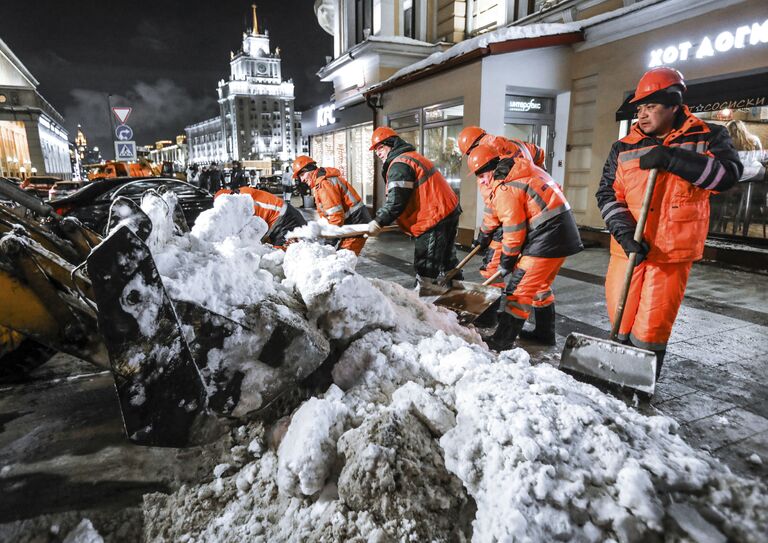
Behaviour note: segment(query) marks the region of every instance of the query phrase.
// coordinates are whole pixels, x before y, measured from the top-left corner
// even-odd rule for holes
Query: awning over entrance
[[[734,109],[768,106],[768,72],[753,74],[690,85],[683,99],[693,113],[722,110],[727,108]],[[633,98],[634,94],[630,93],[616,113],[616,121],[630,120],[635,116],[636,107],[628,102]]]

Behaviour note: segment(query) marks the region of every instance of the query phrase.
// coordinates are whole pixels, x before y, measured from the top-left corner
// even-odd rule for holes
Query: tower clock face
[[[263,63],[258,63],[256,67],[258,72],[258,73],[263,74],[267,72],[267,65]]]

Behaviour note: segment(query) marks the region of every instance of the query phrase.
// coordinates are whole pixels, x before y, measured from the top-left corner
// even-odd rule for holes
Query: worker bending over
[[[262,241],[284,250],[286,246],[286,237],[289,232],[298,227],[305,225],[306,221],[301,213],[288,202],[268,192],[245,186],[234,191],[229,189],[221,189],[215,194],[214,199],[223,194],[249,194],[254,201],[254,215],[259,217],[267,223],[268,230]]]
[[[406,233],[415,238],[414,265],[417,277],[437,278],[439,274],[455,268],[458,263],[454,242],[461,210],[457,196],[440,172],[429,159],[416,152],[412,145],[399,137],[395,131],[388,127],[379,127],[372,133],[371,148],[382,162],[382,176],[386,182],[386,202],[376,213],[375,219],[369,223],[369,236],[377,236],[383,227],[395,222]],[[462,279],[461,274],[457,274],[456,279]]]
[[[686,89],[682,74],[674,69],[660,66],[647,72],[640,79],[631,102],[637,105],[638,121],[627,136],[614,143],[605,164],[596,198],[603,218],[612,236],[611,253],[606,280],[606,298],[609,317],[613,321],[621,291],[629,253],[637,253],[631,285],[619,331],[619,339],[656,353],[658,378],[673,324],[682,301],[692,262],[702,258],[709,225],[709,196],[734,186],[743,169],[726,127],[707,123],[695,117],[683,103],[683,93]],[[659,169],[641,244],[634,241],[634,232],[642,205],[649,169]]]
[[[506,281],[505,293],[506,304],[498,319],[498,325],[493,335],[483,338],[493,350],[502,351],[512,347],[532,309],[535,313],[535,328],[522,336],[550,345],[555,344],[555,300],[551,286],[566,257],[575,254],[583,249],[578,230],[571,208],[557,183],[543,170],[524,157],[501,157],[496,149],[481,144],[470,153],[468,164],[481,183],[490,185],[489,208],[484,215],[480,233],[472,246],[488,247],[495,231],[500,228],[502,232],[502,254],[498,270]]]
[[[325,218],[330,225],[341,226],[348,224],[367,224],[371,219],[369,212],[355,188],[343,177],[338,169],[329,167],[318,167],[313,158],[302,154],[293,161],[293,176],[309,186],[315,199],[317,211],[320,217]],[[347,249],[359,255],[365,244],[366,238],[362,236],[340,240],[339,249]]]

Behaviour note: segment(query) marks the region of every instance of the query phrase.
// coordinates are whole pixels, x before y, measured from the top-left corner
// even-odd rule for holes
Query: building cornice
[[[30,84],[34,88],[39,87],[39,82],[17,57],[3,40],[0,38],[0,54],[3,54],[9,61],[13,65],[17,68],[22,75]]]
[[[405,57],[424,58],[435,52],[443,50],[450,45],[442,42],[435,44],[413,40],[406,40],[395,37],[391,39],[373,36],[354,46],[319,70],[316,75],[324,82],[330,81],[335,73],[347,65],[364,56],[372,55],[393,54]]]
[[[484,47],[480,47],[449,59],[439,64],[434,64],[417,71],[412,72],[396,78],[387,80],[379,84],[372,86],[363,93],[367,97],[376,94],[459,67],[491,55],[503,54],[512,52],[553,46],[570,45],[584,40],[583,31],[565,33],[534,37],[514,39],[491,43]]]
[[[610,43],[643,33],[667,26],[721,9],[742,3],[745,0],[698,0],[694,2],[687,0],[662,0],[627,13],[620,10],[591,18],[584,21],[586,41],[573,47],[575,51],[582,51]]]

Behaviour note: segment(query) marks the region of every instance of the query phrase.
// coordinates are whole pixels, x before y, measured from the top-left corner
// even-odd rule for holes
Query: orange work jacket
[[[319,214],[331,224],[341,226],[348,222],[355,224],[358,212],[365,207],[359,194],[351,184],[343,177],[338,169],[323,167],[310,172],[309,186],[313,192]]]
[[[412,236],[417,237],[425,233],[451,214],[458,206],[458,197],[440,172],[429,159],[414,151],[406,151],[392,160],[391,165],[402,161],[415,172],[415,182],[406,182],[413,185],[413,191],[403,211],[397,219],[398,224],[402,230]],[[388,181],[387,190],[392,188]]]

